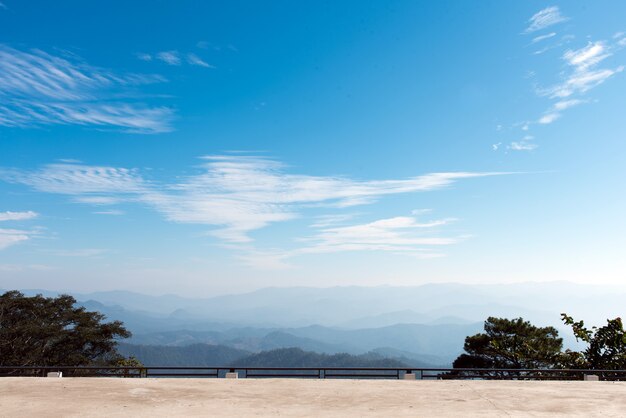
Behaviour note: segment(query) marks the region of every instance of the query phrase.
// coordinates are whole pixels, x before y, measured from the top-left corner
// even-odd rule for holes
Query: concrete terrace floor
[[[290,379],[193,379],[52,378],[14,378],[0,378],[0,417],[105,417],[128,416],[140,417],[205,416],[291,416],[358,417],[375,416],[396,417],[400,416],[425,417],[516,416],[520,417],[543,416],[583,416],[626,417],[626,382],[616,383],[608,382],[464,381],[318,380]]]

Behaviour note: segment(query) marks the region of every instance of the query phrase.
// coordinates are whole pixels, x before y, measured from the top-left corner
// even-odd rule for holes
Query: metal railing
[[[583,380],[586,375],[596,375],[600,380],[615,381],[626,381],[626,370],[557,369],[531,369],[431,368],[317,367],[193,367],[171,366],[118,367],[104,366],[0,366],[0,377],[17,376],[46,376],[50,372],[61,372],[68,377],[127,377],[134,378],[157,377],[173,378],[180,377],[211,378],[223,378],[228,373],[237,373],[240,378],[302,378],[325,379],[403,379],[408,374],[414,375],[416,379],[465,379],[498,380]]]

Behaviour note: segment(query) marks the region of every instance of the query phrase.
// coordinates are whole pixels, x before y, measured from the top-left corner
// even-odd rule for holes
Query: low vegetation
[[[17,291],[10,291],[0,295],[0,366],[59,366],[116,365],[125,360],[116,350],[117,340],[132,335],[120,321],[104,322],[105,317],[101,313],[88,311],[83,307],[76,306],[76,301],[72,296],[64,295],[54,298],[48,298],[40,295],[28,297]]]
[[[367,353],[359,355],[352,355],[344,353],[332,354],[324,354],[306,351],[296,348],[283,348],[252,354],[238,360],[231,365],[242,367],[388,367],[401,368],[408,367],[406,364],[398,360],[386,358],[374,353]]]
[[[626,369],[626,335],[621,318],[607,320],[606,326],[586,328],[583,321],[576,321],[566,314],[562,314],[562,319],[565,324],[571,326],[577,340],[587,343],[587,347],[584,351],[562,350],[562,339],[558,335],[558,331],[552,327],[537,327],[521,318],[511,320],[507,319],[490,317],[485,321],[484,332],[466,338],[464,345],[465,353],[460,355],[453,363],[453,368],[493,368],[526,369],[548,368],[561,369],[604,369],[611,370]]]

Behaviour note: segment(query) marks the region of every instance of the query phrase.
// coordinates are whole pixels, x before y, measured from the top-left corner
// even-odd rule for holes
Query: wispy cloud
[[[154,133],[170,131],[173,112],[170,108],[149,106],[138,101],[130,95],[131,91],[141,85],[163,82],[165,78],[155,75],[128,74],[121,75],[82,63],[74,56],[54,56],[39,50],[22,51],[0,44],[0,125],[14,127],[29,127],[35,125],[61,124],[121,128],[125,131],[139,133]]]
[[[533,135],[526,135],[519,141],[514,141],[510,143],[506,148],[513,151],[531,151],[537,148],[539,146],[531,141],[535,140]]]
[[[577,94],[584,93],[604,82],[615,74],[623,70],[623,66],[612,69],[596,69],[595,67],[601,62],[612,55],[605,41],[599,41],[595,42],[589,42],[588,45],[577,50],[569,50],[564,53],[562,58],[571,67],[571,72],[568,74],[563,82],[541,92],[543,94],[547,95],[552,98],[565,98]]]
[[[212,69],[217,68],[207,62],[198,55],[194,53],[182,53],[176,50],[171,50],[167,51],[162,51],[154,54],[141,52],[135,54],[138,59],[142,61],[149,62],[155,60],[155,59],[163,62],[171,66],[180,66],[185,62],[190,65]]]
[[[311,226],[315,228],[323,228],[343,223],[350,220],[356,216],[353,212],[348,214],[321,215],[316,217],[314,222]]]
[[[8,247],[30,239],[32,235],[35,235],[35,232],[19,229],[14,229],[0,228],[0,251]],[[21,221],[30,220],[35,218],[39,215],[34,211],[16,212],[6,211],[8,212],[0,212],[0,222]]]
[[[553,105],[554,110],[560,111],[576,106],[585,102],[584,100],[576,99],[573,99],[569,100],[564,100],[557,102]]]
[[[551,112],[545,114],[539,118],[538,123],[541,124],[549,124],[560,118],[561,114],[556,112]]]
[[[208,63],[203,60],[198,56],[196,54],[190,53],[187,56],[187,61],[189,64],[203,67],[208,68],[215,68],[214,66]]]
[[[407,251],[414,252],[417,247],[450,245],[458,242],[460,238],[451,238],[435,236],[422,236],[418,232],[446,225],[455,219],[444,219],[425,222],[420,222],[414,217],[403,216],[374,221],[369,223],[321,229],[319,233],[308,239],[315,244],[302,250],[299,252],[312,253],[365,250],[381,250],[402,252]]]
[[[29,220],[38,217],[37,213],[33,211],[17,212],[5,211],[7,212],[0,212],[0,221],[14,221]]]
[[[536,43],[544,40],[549,39],[555,36],[556,36],[556,32],[554,32],[547,34],[538,36],[532,39],[532,43]]]
[[[53,252],[54,255],[62,257],[96,257],[101,256],[111,251],[110,250],[104,249],[99,249],[87,248],[85,249],[59,250]]]
[[[137,53],[136,56],[139,60],[149,62],[153,60],[153,56],[151,54],[147,53]]]
[[[171,50],[173,51],[163,51],[156,54],[156,58],[164,62],[169,65],[178,66],[181,64],[181,61],[179,52],[177,51]]]
[[[48,265],[34,264],[21,265],[13,264],[0,264],[0,271],[9,272],[17,272],[29,270],[42,271],[48,271],[53,270],[56,268]]]
[[[534,87],[536,95],[548,98],[552,102],[539,117],[515,124],[512,127],[520,127],[524,131],[528,131],[533,125],[549,125],[560,119],[566,110],[593,101],[585,97],[589,92],[624,70],[624,66],[602,67],[603,63],[621,49],[619,42],[624,33],[616,32],[611,40],[588,41],[586,45],[576,48],[568,48],[563,45],[572,45],[576,37],[572,34],[563,34],[558,40],[547,42],[543,49],[534,52],[535,55],[551,50],[562,49],[560,69],[558,76],[558,81],[547,87],[541,87],[535,80]],[[529,21],[529,25],[524,34],[528,34],[569,19],[564,17],[556,6],[552,6],[537,12]],[[537,148],[537,144],[524,139],[512,142],[505,149],[517,151],[529,151]],[[556,31],[536,36],[532,39],[531,44],[550,40],[556,37]],[[494,144],[493,149],[498,150],[500,145]],[[532,70],[533,78],[537,74]]]
[[[114,209],[111,210],[99,211],[92,212],[95,214],[103,215],[118,216],[124,215],[125,212],[120,210]]]
[[[142,192],[146,187],[138,171],[130,169],[72,164],[50,164],[37,171],[28,172],[8,169],[0,170],[0,179],[10,182],[26,184],[39,191],[62,194],[80,196],[85,198],[96,197],[108,198]]]
[[[550,124],[561,116],[562,111],[585,102],[586,100],[571,97],[580,96],[603,83],[610,78],[623,70],[623,66],[612,68],[596,68],[600,63],[612,55],[611,48],[606,41],[589,42],[586,46],[579,49],[565,51],[562,57],[570,70],[564,77],[564,81],[545,89],[539,89],[538,94],[557,100],[544,114],[537,122],[541,124]]]
[[[514,141],[509,145],[509,149],[513,150],[514,151],[531,151],[539,147],[535,144],[523,141]]]
[[[209,156],[203,158],[197,174],[185,177],[175,183],[165,183],[145,180],[139,170],[109,167],[97,167],[73,164],[52,164],[35,171],[8,170],[0,171],[0,179],[11,182],[25,184],[39,191],[69,195],[75,201],[91,204],[102,204],[122,202],[138,203],[155,209],[169,221],[212,226],[211,234],[224,241],[234,243],[252,242],[250,233],[273,223],[288,221],[299,217],[305,208],[322,206],[334,210],[359,205],[371,204],[387,195],[430,191],[448,187],[460,180],[504,174],[488,172],[453,172],[431,173],[405,179],[360,181],[342,177],[313,176],[287,173],[284,165],[271,159],[240,155],[236,156]]]
[[[425,222],[421,222],[414,216],[401,216],[392,218],[381,219],[366,223],[337,227],[323,227],[314,235],[301,240],[305,245],[294,250],[254,251],[248,251],[239,257],[249,266],[259,269],[281,269],[290,267],[289,260],[297,256],[332,253],[364,251],[387,252],[422,259],[436,258],[446,256],[440,248],[458,243],[468,238],[467,236],[441,236],[438,229],[456,220],[454,219],[442,219]]]
[[[541,30],[558,23],[568,20],[568,18],[561,15],[560,9],[556,6],[552,6],[541,10],[533,15],[528,21],[528,26],[525,31],[525,33],[531,33],[536,31]]]
[[[8,247],[29,239],[30,239],[30,233],[29,231],[14,229],[8,229],[0,228],[0,251]]]

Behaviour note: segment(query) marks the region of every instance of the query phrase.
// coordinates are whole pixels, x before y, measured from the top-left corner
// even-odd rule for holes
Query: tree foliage
[[[570,316],[564,313],[561,314],[563,322],[567,325],[571,326],[576,339],[587,343],[588,345],[584,351],[578,352],[567,350],[561,355],[560,363],[563,368],[602,369],[612,370],[621,369],[626,369],[626,335],[621,318],[609,319],[606,325],[601,327],[597,327],[587,328],[582,320],[576,321]]]
[[[490,317],[484,323],[484,333],[466,337],[464,345],[465,354],[461,354],[453,363],[453,368],[500,368],[523,369],[546,368],[553,367],[560,353],[562,346],[562,338],[558,338],[558,331],[552,327],[537,327],[521,318],[509,319]]]
[[[21,366],[80,366],[106,363],[111,364],[121,359],[115,349],[117,339],[131,336],[120,321],[104,322],[105,316],[97,312],[91,312],[82,307],[76,307],[76,301],[72,296],[64,295],[54,298],[39,296],[27,297],[17,291],[9,291],[0,296],[0,365]]]
[[[405,368],[410,366],[397,359],[386,358],[375,353],[368,353],[357,355],[353,355],[345,353],[327,354],[305,351],[299,348],[291,347],[293,348],[281,348],[253,354],[239,359],[233,362],[232,366],[243,367],[354,367],[392,367]]]

